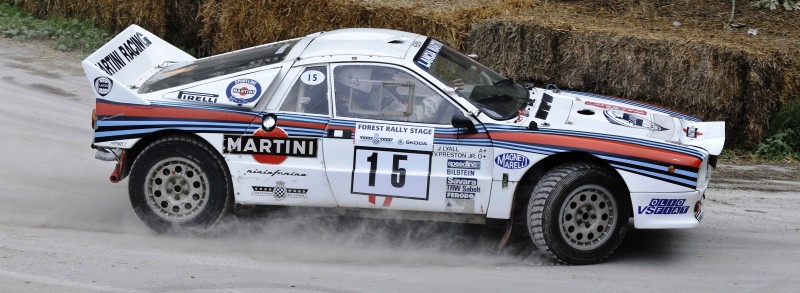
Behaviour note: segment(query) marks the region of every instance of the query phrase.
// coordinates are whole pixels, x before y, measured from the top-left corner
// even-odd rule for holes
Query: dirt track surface
[[[721,165],[707,192],[705,219],[699,228],[684,230],[631,230],[621,248],[603,264],[587,266],[557,266],[520,248],[499,254],[492,252],[495,242],[477,235],[475,227],[460,225],[369,222],[306,217],[303,211],[229,222],[223,233],[197,238],[153,235],[135,216],[127,199],[127,180],[115,185],[107,181],[114,163],[95,160],[91,148],[90,114],[93,107],[92,91],[80,68],[81,56],[55,52],[42,44],[23,44],[0,38],[0,163],[0,291],[117,292],[462,292],[744,292],[796,292],[800,285],[800,172],[799,166]]]

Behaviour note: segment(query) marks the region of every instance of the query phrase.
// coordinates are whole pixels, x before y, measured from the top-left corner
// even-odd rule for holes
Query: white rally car
[[[535,247],[558,260],[570,264],[596,263],[608,257],[624,238],[631,217],[636,228],[688,228],[697,226],[703,215],[702,201],[711,173],[724,142],[724,122],[704,122],[684,114],[628,100],[578,92],[522,86],[431,37],[385,29],[342,29],[197,59],[134,24],[83,61],[83,67],[96,94],[94,149],[99,160],[118,161],[110,179],[115,183],[129,175],[129,197],[136,214],[155,232],[208,230],[236,205],[269,205],[328,207],[341,211],[378,215],[393,209],[392,215],[413,214],[415,218],[475,223],[499,222],[508,225],[505,241],[515,225],[525,226]]]

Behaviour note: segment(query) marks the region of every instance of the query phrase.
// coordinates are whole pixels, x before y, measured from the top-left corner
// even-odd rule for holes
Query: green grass
[[[771,119],[769,128],[766,139],[759,144],[755,152],[759,157],[769,160],[800,160],[800,97],[796,97],[790,100],[784,108]]]
[[[57,18],[39,19],[33,17],[29,14],[18,7],[13,5],[12,1],[4,1],[0,3],[0,32],[4,37],[23,40],[47,40],[55,42],[54,49],[61,51],[73,51],[92,52],[107,42],[110,38],[109,34],[103,30],[95,26],[91,21],[75,19],[61,19]]]

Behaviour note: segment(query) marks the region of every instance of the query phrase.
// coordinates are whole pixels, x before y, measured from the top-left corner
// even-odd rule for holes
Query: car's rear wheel
[[[578,162],[560,165],[548,172],[535,186],[528,204],[528,229],[534,244],[539,250],[561,262],[569,264],[588,264],[600,262],[610,256],[623,239],[628,227],[628,203],[625,189],[621,187],[623,183],[603,169],[590,163]]]
[[[136,159],[130,172],[129,193],[131,204],[138,217],[150,228],[159,233],[175,232],[202,233],[219,221],[226,214],[232,199],[232,191],[229,175],[217,153],[195,138],[180,136],[160,139],[146,147]]]

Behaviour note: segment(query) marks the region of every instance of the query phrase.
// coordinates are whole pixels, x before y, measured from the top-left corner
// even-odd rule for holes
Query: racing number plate
[[[355,147],[351,192],[355,194],[362,194],[426,200],[428,199],[429,180],[431,160],[431,153],[423,151],[403,150],[396,150],[381,148]]]

